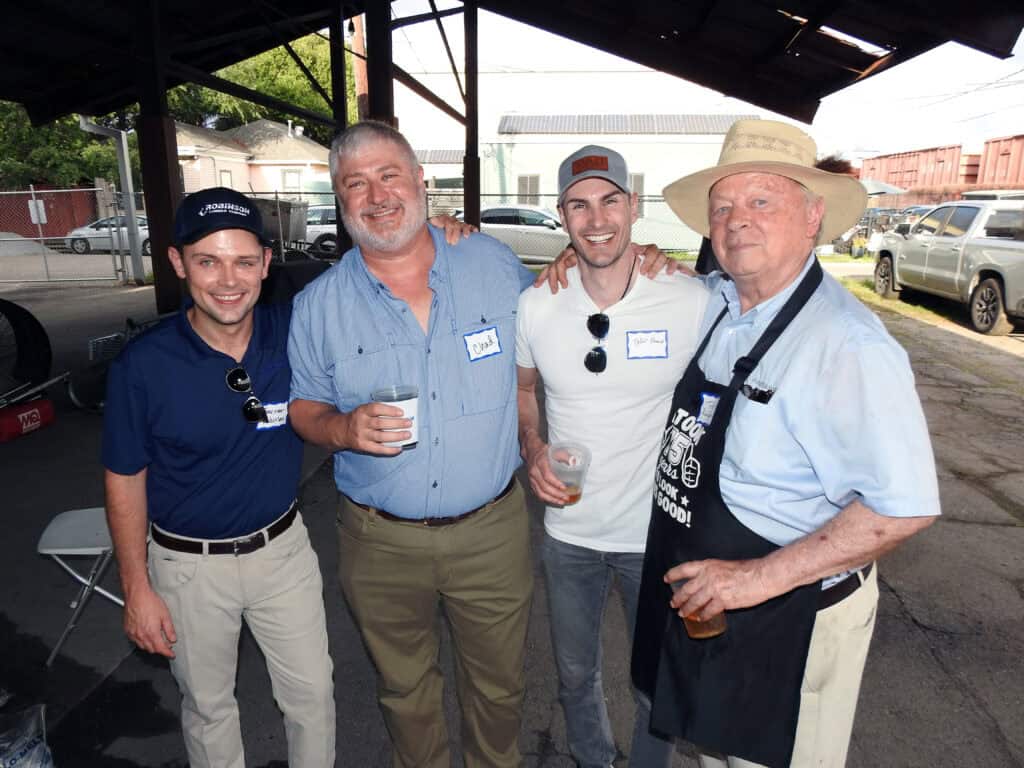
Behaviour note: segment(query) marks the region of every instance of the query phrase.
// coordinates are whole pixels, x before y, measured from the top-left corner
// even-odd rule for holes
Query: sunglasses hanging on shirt
[[[587,354],[584,361],[584,365],[587,370],[595,374],[603,372],[607,366],[607,354],[602,344],[610,329],[610,319],[605,313],[596,313],[589,316],[586,321],[587,329],[599,344],[592,348]]]
[[[242,414],[249,423],[268,422],[267,413],[261,401],[253,393],[252,382],[246,370],[240,365],[227,371],[225,377],[226,385],[231,391],[241,394],[248,394],[249,396],[242,405]]]
[[[586,322],[587,329],[598,343],[585,356],[584,365],[587,370],[596,374],[602,373],[607,367],[607,354],[602,344],[609,331],[610,325],[610,318],[602,312],[589,315]],[[624,289],[619,301],[623,300],[628,292],[636,262],[636,258],[634,255]]]

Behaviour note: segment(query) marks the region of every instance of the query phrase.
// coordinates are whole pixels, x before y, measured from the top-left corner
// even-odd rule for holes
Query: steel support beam
[[[136,46],[137,58],[141,65],[137,70],[140,111],[137,126],[151,250],[157,313],[175,311],[180,305],[183,294],[183,287],[166,255],[173,238],[173,214],[182,197],[174,121],[169,117],[166,98],[165,57],[161,31],[162,0],[149,0],[139,4]]]
[[[463,183],[464,191],[464,220],[479,227],[480,223],[480,174],[478,114],[478,39],[477,6],[476,0],[464,0],[465,67],[466,79],[466,116],[465,120],[466,136]]]
[[[373,1],[366,4],[365,19],[367,46],[366,58],[367,62],[368,85],[369,117],[393,125],[395,124],[393,87],[392,78],[392,45],[390,19],[390,2]]]
[[[347,127],[347,83],[343,27],[344,21],[344,4],[341,0],[335,3],[335,11],[332,15],[329,27],[330,39],[332,107],[336,135]],[[345,253],[352,246],[352,242],[342,224],[340,206],[335,195],[337,251],[338,255]]]

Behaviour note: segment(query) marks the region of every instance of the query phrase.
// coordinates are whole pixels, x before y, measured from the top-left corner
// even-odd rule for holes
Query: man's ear
[[[268,247],[264,247],[263,252],[263,265],[261,279],[265,279],[268,275],[269,265],[272,259],[272,250]]]
[[[187,277],[183,262],[184,256],[175,246],[168,246],[168,258],[177,276],[181,279],[185,279]]]
[[[814,202],[808,205],[807,210],[808,237],[815,237],[820,230],[825,212],[825,207],[824,198],[819,196]]]
[[[635,223],[639,217],[638,214],[638,194],[634,192],[630,194],[631,223]]]

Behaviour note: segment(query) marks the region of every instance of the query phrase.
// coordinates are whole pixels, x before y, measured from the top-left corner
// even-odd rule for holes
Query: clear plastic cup
[[[549,463],[553,472],[566,487],[566,492],[569,498],[565,505],[569,506],[578,502],[582,495],[585,478],[591,459],[591,452],[586,446],[573,442],[564,441],[549,444],[548,453]]]

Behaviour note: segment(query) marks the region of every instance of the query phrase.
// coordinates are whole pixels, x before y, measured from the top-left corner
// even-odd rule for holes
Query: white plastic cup
[[[591,452],[587,447],[581,444],[572,442],[557,442],[549,445],[548,452],[549,465],[556,476],[566,487],[566,492],[570,499],[564,505],[568,506],[578,502],[582,494],[585,477],[591,460]]]
[[[377,389],[371,393],[371,399],[376,402],[380,402],[399,407],[404,414],[400,417],[381,417],[385,418],[402,418],[409,419],[413,422],[408,428],[404,427],[389,428],[385,431],[411,431],[411,436],[403,441],[397,441],[385,444],[401,447],[407,449],[415,447],[418,442],[418,387],[411,385],[395,385]]]

